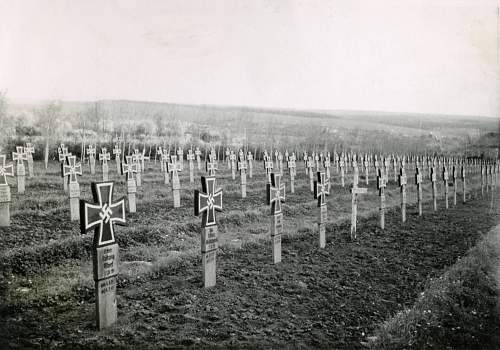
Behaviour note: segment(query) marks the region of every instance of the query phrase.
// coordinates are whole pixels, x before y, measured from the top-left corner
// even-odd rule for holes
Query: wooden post
[[[135,176],[136,184],[137,188],[142,186],[142,174],[141,176],[142,168],[141,161],[143,157],[143,156],[139,151],[139,149],[134,149],[134,153],[132,155],[132,159],[131,157],[132,162],[136,164],[137,172]]]
[[[271,175],[273,168],[273,164],[272,160],[267,154],[267,152],[265,152],[264,155],[264,166],[266,174],[267,183],[271,183]]]
[[[198,146],[197,148],[196,146],[195,153],[197,164],[197,165],[199,172],[201,169],[201,154],[202,154]]]
[[[452,175],[453,185],[453,205],[456,206],[457,204],[457,169],[455,165],[453,165]]]
[[[313,169],[314,165],[313,158],[312,156],[308,158],[307,165],[308,171],[310,183],[310,191],[313,192],[314,190],[314,174]]]
[[[115,144],[113,151],[113,155],[115,156],[115,164],[116,162],[117,173],[120,173],[121,171],[121,157],[122,151],[119,145],[120,144]]]
[[[87,155],[89,156],[89,160],[91,176],[95,174],[95,170],[96,150],[94,146],[93,145],[89,145],[87,149]]]
[[[359,178],[358,169],[355,167],[353,177],[353,183],[351,189],[352,199],[351,222],[351,228],[350,230],[351,240],[355,240],[357,238],[356,234],[357,228],[357,212],[358,194],[367,194],[367,188],[359,188],[358,186]]]
[[[10,205],[11,197],[10,188],[7,181],[7,176],[13,177],[14,173],[13,164],[6,164],[6,155],[0,155],[0,227],[6,227],[10,226]]]
[[[420,171],[419,167],[416,167],[415,172],[415,183],[417,187],[417,193],[418,215],[422,217],[422,186],[423,176],[420,172]]]
[[[325,228],[327,217],[327,207],[326,196],[330,194],[330,180],[324,172],[317,172],[317,179],[314,183],[314,197],[318,202],[319,213],[318,218],[319,245],[320,248],[325,248],[326,244],[326,240],[325,236],[326,228]]]
[[[378,170],[377,183],[377,188],[379,191],[380,202],[379,213],[379,221],[380,227],[381,229],[385,229],[385,210],[386,206],[385,201],[385,197],[386,179],[384,175],[381,170],[381,169]]]
[[[84,234],[94,227],[94,234],[92,254],[93,258],[93,267],[95,286],[96,314],[96,325],[99,330],[107,327],[115,323],[117,319],[116,286],[116,277],[118,274],[118,245],[115,240],[114,225],[125,225],[126,221],[125,216],[125,202],[123,198],[113,204],[113,182],[91,183],[92,192],[95,204],[80,200],[80,219],[81,233]]]
[[[231,172],[232,180],[235,180],[236,166],[236,156],[232,150],[229,157]]]
[[[218,247],[218,230],[216,222],[216,211],[222,211],[222,189],[216,189],[216,178],[213,176],[205,177],[201,176],[202,187],[202,191],[195,190],[194,195],[194,213],[197,217],[202,213],[201,242],[202,266],[202,272],[204,285],[205,289],[216,285],[216,259]]]
[[[275,264],[281,262],[281,238],[283,231],[283,220],[282,207],[281,203],[285,201],[285,184],[281,182],[281,175],[279,174],[271,173],[271,183],[266,185],[267,200],[267,204],[271,206],[271,237],[273,248],[273,261]]]
[[[345,187],[345,160],[341,154],[341,157],[339,161],[340,176],[341,184],[342,187]]]

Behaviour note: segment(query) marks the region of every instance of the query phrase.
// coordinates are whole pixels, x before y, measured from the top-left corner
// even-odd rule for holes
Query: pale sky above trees
[[[180,1],[85,0],[79,1],[55,0],[0,0],[0,90],[6,89],[10,99],[57,99],[70,100],[125,99],[183,103],[239,105],[317,109],[347,109],[499,116],[497,77],[497,0],[455,1],[451,0],[391,1],[244,0]]]

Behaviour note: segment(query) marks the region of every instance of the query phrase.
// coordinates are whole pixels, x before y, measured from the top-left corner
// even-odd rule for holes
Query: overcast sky
[[[0,89],[7,89],[9,97],[15,99],[59,99],[70,100],[125,99],[188,103],[220,104],[322,109],[348,109],[498,116],[497,61],[497,0],[368,1],[260,0],[141,1],[69,0],[0,0]]]

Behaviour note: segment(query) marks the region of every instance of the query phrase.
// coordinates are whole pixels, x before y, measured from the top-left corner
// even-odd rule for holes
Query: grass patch
[[[500,252],[500,227],[490,233],[464,257],[460,259],[441,277],[429,281],[426,289],[419,297],[413,307],[398,314],[380,326],[370,344],[372,349],[422,349],[426,348],[447,349],[498,349],[500,344],[500,311],[498,306],[499,294],[499,287],[497,282],[499,274]]]

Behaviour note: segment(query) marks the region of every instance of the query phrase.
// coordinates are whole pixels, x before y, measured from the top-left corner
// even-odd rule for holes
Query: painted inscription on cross
[[[94,229],[93,247],[92,251],[95,288],[96,312],[96,323],[99,330],[109,326],[116,322],[117,316],[116,289],[116,277],[118,273],[118,245],[115,240],[114,225],[125,225],[126,221],[125,216],[125,202],[123,197],[116,202],[113,202],[113,182],[104,182],[102,183],[92,183],[91,186],[93,197],[95,203],[90,203],[80,199],[80,219],[81,233],[86,234],[89,230]]]
[[[9,185],[7,181],[7,176],[12,177],[14,176],[14,170],[12,164],[6,164],[6,155],[0,155],[0,227],[5,227],[10,226],[10,206],[11,196],[10,189]]]
[[[222,212],[222,189],[216,189],[216,178],[212,176],[207,177],[201,177],[202,187],[202,191],[195,190],[194,195],[194,213],[197,217],[202,213],[201,242],[201,247],[203,271],[204,288],[213,287],[216,283],[216,260],[218,245],[218,230],[216,222],[216,211]]]
[[[271,173],[271,183],[266,184],[267,204],[271,206],[271,236],[273,247],[273,262],[277,263],[281,262],[281,237],[283,230],[283,224],[282,203],[285,202],[285,184],[281,182],[281,175],[278,173]]]
[[[318,202],[317,204],[319,208],[318,222],[319,242],[319,247],[324,248],[326,244],[326,240],[325,236],[326,228],[325,228],[327,217],[327,207],[326,196],[330,194],[330,180],[324,172],[317,172],[317,179],[314,183],[314,197]]]

